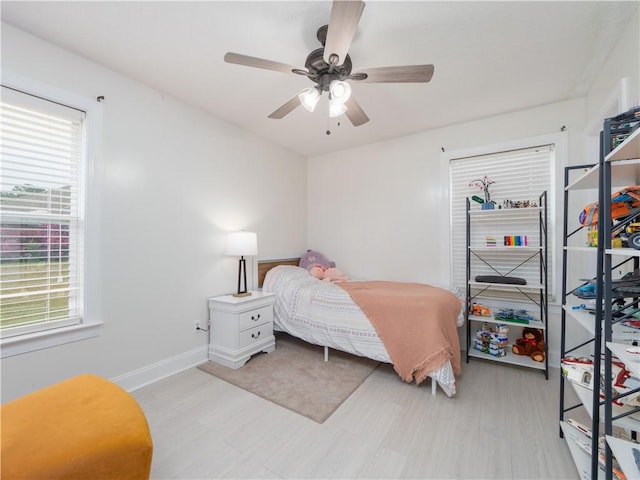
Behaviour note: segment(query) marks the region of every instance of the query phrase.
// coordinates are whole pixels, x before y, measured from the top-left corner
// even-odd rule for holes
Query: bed
[[[420,383],[428,377],[432,379],[432,394],[440,386],[447,396],[452,397],[456,392],[455,376],[460,370],[460,348],[457,330],[464,320],[462,314],[463,300],[456,290],[411,283],[367,281],[327,282],[316,279],[304,268],[298,267],[297,258],[283,261],[260,261],[258,267],[258,280],[264,291],[275,294],[274,311],[274,328],[313,344],[325,346],[325,361],[330,348],[392,364],[403,381]]]

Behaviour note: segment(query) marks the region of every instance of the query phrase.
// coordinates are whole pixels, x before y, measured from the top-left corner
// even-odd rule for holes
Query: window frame
[[[99,243],[100,207],[100,179],[99,160],[102,114],[101,104],[95,99],[77,95],[56,87],[20,75],[13,72],[3,70],[1,84],[6,87],[54,102],[84,111],[86,124],[84,129],[86,153],[83,176],[80,180],[85,190],[84,203],[80,205],[82,222],[83,250],[81,254],[83,261],[83,281],[81,297],[83,316],[80,323],[6,337],[0,339],[0,359],[33,351],[96,337],[100,335],[103,324],[100,317],[101,308],[100,301],[100,247]]]

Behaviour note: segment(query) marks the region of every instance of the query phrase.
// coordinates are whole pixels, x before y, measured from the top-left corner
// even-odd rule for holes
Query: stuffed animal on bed
[[[332,267],[325,270],[323,274],[323,281],[339,282],[340,281],[348,281],[349,277],[344,274],[341,270],[335,267]]]
[[[523,330],[522,337],[516,340],[515,344],[512,347],[512,352],[517,355],[523,355],[530,356],[534,361],[541,362],[545,361],[545,348],[543,332],[542,330],[528,327],[524,327]]]
[[[331,267],[326,269],[319,264],[315,264],[309,268],[309,273],[316,278],[328,282],[348,281],[349,277],[345,275],[341,270],[335,267]]]
[[[301,258],[299,262],[299,266],[308,270],[317,265],[318,265],[324,269],[327,269],[332,267],[336,267],[335,262],[329,261],[328,258],[321,253],[316,251],[308,250]]]
[[[321,265],[317,264],[312,266],[308,269],[308,270],[310,274],[311,275],[320,280],[322,280],[324,275],[324,269]]]

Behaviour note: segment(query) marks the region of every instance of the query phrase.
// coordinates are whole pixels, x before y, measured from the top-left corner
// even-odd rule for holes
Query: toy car
[[[640,185],[635,186],[629,186],[612,194],[611,199],[611,219],[614,220],[628,218],[633,214],[637,214],[640,209]],[[579,216],[580,223],[584,226],[595,226],[598,222],[598,209],[599,211],[598,201],[586,206]]]

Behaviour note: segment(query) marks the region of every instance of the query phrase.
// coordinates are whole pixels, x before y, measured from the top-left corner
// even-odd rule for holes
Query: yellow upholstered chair
[[[41,479],[149,479],[153,447],[145,415],[133,397],[116,384],[94,375],[80,375],[2,405],[0,412],[0,476],[1,480],[26,479],[32,480]]]

